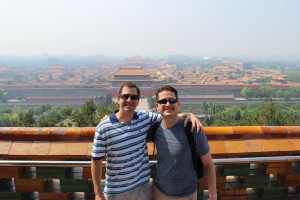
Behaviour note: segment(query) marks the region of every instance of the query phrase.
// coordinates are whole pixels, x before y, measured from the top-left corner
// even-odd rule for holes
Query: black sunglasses
[[[119,97],[124,100],[128,100],[130,96],[131,100],[135,100],[139,99],[139,96],[137,95],[121,94],[120,93]]]
[[[158,100],[157,103],[162,104],[167,104],[168,101],[170,104],[174,104],[179,101],[177,100],[179,99],[173,98],[169,98],[171,99],[166,99]]]

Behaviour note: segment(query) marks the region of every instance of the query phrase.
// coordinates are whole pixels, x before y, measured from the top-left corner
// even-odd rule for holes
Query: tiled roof
[[[149,75],[150,77],[151,74],[142,68],[121,68],[116,72],[112,73],[113,76],[120,75],[128,75],[126,76],[133,75],[147,75],[147,76]]]

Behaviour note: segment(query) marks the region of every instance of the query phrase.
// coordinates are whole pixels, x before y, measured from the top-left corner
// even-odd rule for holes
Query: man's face
[[[156,104],[156,107],[157,109],[163,117],[170,117],[177,116],[180,103],[177,101],[176,96],[173,92],[167,91],[163,91],[158,94],[158,100]]]
[[[139,98],[136,99],[137,93],[137,92],[136,88],[123,87],[122,91],[117,100],[120,107],[120,110],[127,111],[131,111],[133,112],[136,108],[137,107],[139,102]]]

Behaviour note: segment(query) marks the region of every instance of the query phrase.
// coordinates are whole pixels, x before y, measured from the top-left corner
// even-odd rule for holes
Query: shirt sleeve
[[[105,128],[104,127],[103,123],[100,123],[97,127],[95,132],[93,144],[92,155],[92,159],[95,160],[99,160],[105,157],[107,153],[107,132]]]
[[[199,156],[203,156],[207,154],[210,150],[210,147],[207,139],[204,133],[204,130],[202,129],[201,133],[197,134],[194,132],[193,134],[195,139],[196,147],[197,152]]]

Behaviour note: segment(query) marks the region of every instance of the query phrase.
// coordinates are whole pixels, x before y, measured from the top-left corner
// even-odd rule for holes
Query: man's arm
[[[209,200],[217,200],[216,180],[216,174],[215,169],[210,152],[209,152],[203,156],[201,156],[202,164],[203,162],[204,171],[206,178],[208,186],[209,192]]]
[[[197,117],[197,116],[192,113],[181,113],[177,115],[180,116],[178,117],[185,118],[184,124],[184,128],[190,120],[191,124],[192,123],[191,133],[192,132],[193,132],[196,126],[196,133],[200,133],[202,129],[202,125],[200,121]]]
[[[94,186],[95,200],[105,200],[105,198],[101,190],[101,185],[102,167],[102,160],[91,160],[91,171],[93,183]]]

